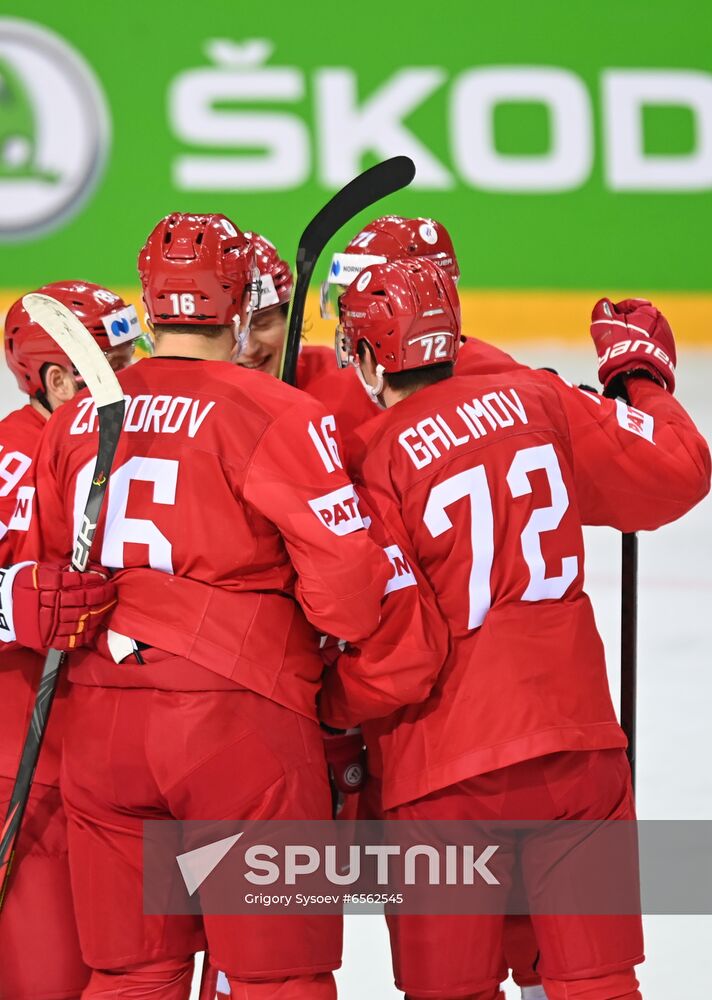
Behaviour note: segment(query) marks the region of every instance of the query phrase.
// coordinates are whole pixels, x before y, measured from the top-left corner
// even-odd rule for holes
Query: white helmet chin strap
[[[360,366],[357,362],[356,368],[359,379],[370,400],[374,403],[381,409],[387,409],[381,398],[384,386],[383,376],[385,372],[384,365],[378,364],[376,370],[377,382],[375,386],[371,386],[366,380]]]
[[[237,352],[236,356],[239,356],[244,350],[246,346],[249,334],[249,324],[245,325],[241,324],[241,317],[237,313],[233,318],[232,322],[234,339],[237,347]]]

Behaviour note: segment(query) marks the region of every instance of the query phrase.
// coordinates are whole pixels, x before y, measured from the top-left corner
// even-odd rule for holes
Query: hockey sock
[[[336,1000],[337,994],[335,981],[331,972],[318,975],[288,978],[264,982],[248,982],[227,976],[230,986],[230,1000]]]
[[[94,970],[89,982],[82,995],[82,1000],[160,1000],[189,1000],[193,970],[193,955],[186,958],[152,962],[122,969],[112,970]]]
[[[621,972],[617,972],[601,977],[567,981],[549,979],[544,976],[543,980],[548,1000],[642,1000],[638,981],[632,968]]]

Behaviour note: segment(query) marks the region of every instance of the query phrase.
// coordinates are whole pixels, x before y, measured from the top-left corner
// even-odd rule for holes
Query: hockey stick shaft
[[[88,386],[97,404],[99,435],[96,465],[81,524],[74,546],[72,565],[75,570],[82,571],[86,568],[122,426],[125,404],[122,391],[114,373],[92,336],[69,311],[48,296],[32,295],[25,297],[24,304],[32,319],[41,324],[66,353]],[[30,725],[24,741],[18,770],[0,839],[0,910],[4,902],[16,847],[64,657],[62,652],[51,649],[47,653],[34,703]]]
[[[637,629],[638,607],[638,537],[636,533],[623,533],[621,537],[621,592],[620,657],[620,723],[628,741],[627,756],[630,765],[633,791],[636,785],[637,725]],[[612,396],[620,396],[629,402],[624,384],[617,384]]]
[[[210,963],[208,951],[206,950],[204,957],[198,996],[198,1000],[214,1000],[217,992],[218,977],[219,973]]]
[[[622,534],[621,555],[621,672],[620,695],[620,715],[621,725],[628,740],[627,754],[630,765],[634,791],[636,782],[637,720],[637,656],[638,536],[634,533]]]
[[[397,156],[378,164],[356,177],[337,193],[332,198],[311,221],[305,229],[299,243],[296,262],[296,276],[282,361],[281,376],[282,380],[292,385],[296,385],[296,371],[306,300],[311,278],[319,256],[333,236],[359,213],[383,198],[407,186],[415,175],[415,166],[412,160],[405,156]]]

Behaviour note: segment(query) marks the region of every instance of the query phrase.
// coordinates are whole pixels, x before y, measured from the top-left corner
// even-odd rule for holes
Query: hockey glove
[[[43,650],[49,647],[64,651],[90,644],[107,613],[116,604],[115,585],[103,572],[96,570],[80,573],[49,564],[27,562],[0,569],[0,642],[13,642],[37,650]]]
[[[599,378],[606,389],[612,380],[621,376],[644,373],[673,394],[675,386],[676,349],[673,333],[665,317],[649,301],[642,299],[627,299],[615,304],[605,298],[598,301],[593,310],[590,330],[598,355]]]

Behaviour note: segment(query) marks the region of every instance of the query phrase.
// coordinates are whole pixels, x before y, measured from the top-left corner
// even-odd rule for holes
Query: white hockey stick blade
[[[101,407],[123,399],[123,391],[109,362],[91,334],[81,322],[65,305],[48,295],[40,293],[29,293],[23,297],[23,304],[32,321],[40,325],[67,355],[87,386],[97,406]]]

